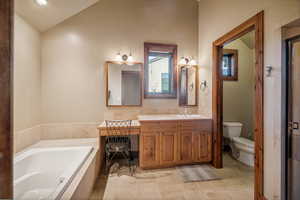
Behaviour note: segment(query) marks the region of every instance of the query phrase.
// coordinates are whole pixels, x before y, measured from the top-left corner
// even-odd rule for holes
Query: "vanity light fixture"
[[[38,5],[42,6],[46,6],[48,4],[48,0],[35,0]]]
[[[194,66],[198,64],[197,63],[196,60],[192,58],[189,62],[188,65]]]
[[[120,62],[125,62],[132,63],[133,61],[133,57],[131,53],[130,52],[129,57],[127,54],[123,54],[122,57],[120,53],[118,53],[115,58],[115,61]]]
[[[187,65],[189,61],[189,59],[184,57],[181,57],[180,61],[179,62],[180,65]]]
[[[130,53],[127,60],[129,62],[133,62],[133,57],[131,53]]]
[[[122,58],[120,53],[118,53],[115,58],[115,61],[120,62],[122,61]]]
[[[193,66],[197,65],[197,63],[195,59],[193,59],[193,57],[190,59],[186,57],[181,57],[180,61],[179,62],[180,65],[184,65]]]

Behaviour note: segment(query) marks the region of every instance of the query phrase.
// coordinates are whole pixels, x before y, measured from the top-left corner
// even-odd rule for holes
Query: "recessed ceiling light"
[[[37,4],[39,4],[41,6],[46,6],[48,2],[48,0],[35,0]]]

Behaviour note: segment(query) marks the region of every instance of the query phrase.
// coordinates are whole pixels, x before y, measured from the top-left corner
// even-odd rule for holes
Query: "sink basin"
[[[186,114],[181,114],[176,116],[183,119],[201,119],[206,117],[201,116],[203,115],[195,114],[188,114],[184,115]]]

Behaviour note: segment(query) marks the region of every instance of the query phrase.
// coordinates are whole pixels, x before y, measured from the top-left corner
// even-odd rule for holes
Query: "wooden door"
[[[142,168],[153,167],[158,166],[159,164],[159,144],[160,136],[159,132],[157,132],[153,131],[155,132],[143,133],[140,137],[140,165]]]
[[[165,165],[174,164],[177,160],[177,133],[173,131],[162,131],[160,135],[160,163],[161,165]]]
[[[192,140],[193,142],[192,132],[190,131],[181,131],[179,138],[179,162],[182,163],[189,163],[193,161],[192,153],[193,149]]]
[[[193,135],[193,158],[194,162],[209,162],[212,160],[212,156],[211,152],[212,148],[212,137],[210,133],[200,132],[194,132]]]
[[[289,79],[288,88],[289,88],[288,95],[288,150],[289,148],[288,157],[288,166],[287,170],[288,174],[287,181],[287,189],[288,187],[287,195],[289,200],[298,200],[300,195],[300,126],[299,128],[300,120],[300,98],[299,94],[300,90],[300,37],[290,40],[288,44],[289,48],[289,57],[288,55],[289,63],[289,74],[288,81]]]

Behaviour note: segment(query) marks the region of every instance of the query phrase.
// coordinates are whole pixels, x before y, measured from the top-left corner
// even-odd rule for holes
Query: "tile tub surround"
[[[41,125],[40,125],[30,128],[19,131],[15,131],[14,134],[14,153],[16,153],[31,145],[32,145],[40,141],[41,139],[41,134],[42,130]]]
[[[99,150],[99,141],[95,138],[90,138],[88,139],[77,139],[55,140],[43,140],[25,149],[24,151],[31,148],[41,148],[58,147],[81,146],[93,146],[94,149],[83,165],[81,167],[64,193],[61,199],[87,199],[92,191],[94,184],[98,176],[101,163],[101,156]]]
[[[117,119],[115,120],[122,119],[137,119],[139,115],[160,115],[171,114],[175,115],[177,114],[184,113],[185,109],[190,114],[199,114],[199,111],[197,107],[186,107],[188,108],[181,107],[177,107],[178,101],[177,99],[172,101],[176,101],[175,105],[171,104],[172,108],[170,108],[170,104],[168,105],[165,101],[164,99],[159,101],[156,99],[152,99],[152,102],[156,102],[153,106],[152,103],[150,108],[150,105],[147,105],[148,100],[144,98],[144,103],[142,108],[129,108],[131,107],[125,108],[106,108],[105,112],[104,113],[104,119],[112,119],[110,120]]]
[[[14,136],[14,153],[21,151],[25,148],[38,142],[41,140],[51,140],[64,139],[87,138],[97,138],[98,134],[97,127],[100,123],[96,122],[89,123],[63,123],[47,124],[43,124],[19,131],[15,131]]]
[[[253,200],[254,196],[254,173],[253,169],[243,165],[226,154],[224,157],[224,169],[216,169],[216,174],[222,178],[222,180],[203,182],[184,183],[175,168],[170,168],[166,169],[139,171],[137,176],[141,178],[136,178],[124,175],[119,177],[117,176],[110,176],[107,180],[103,175],[97,181],[92,194],[89,199],[92,200],[113,200],[117,199],[128,200],[195,200]]]
[[[102,122],[92,122],[88,123],[58,123],[44,124],[41,126],[42,128],[41,140],[55,139],[59,139],[86,138],[94,138],[98,137],[98,133],[97,129],[98,125]]]

